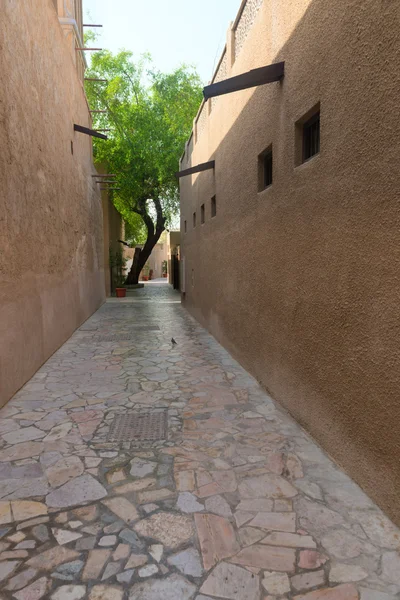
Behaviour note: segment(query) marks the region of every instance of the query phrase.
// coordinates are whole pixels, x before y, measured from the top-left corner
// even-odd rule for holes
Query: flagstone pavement
[[[0,599],[37,600],[44,598],[54,600],[400,600],[400,532],[362,492],[209,334],[187,314],[168,284],[151,283],[124,300],[111,299],[61,347],[0,412]],[[139,413],[144,417],[167,418],[168,439],[112,442],[114,418],[121,416],[128,432],[128,416]]]

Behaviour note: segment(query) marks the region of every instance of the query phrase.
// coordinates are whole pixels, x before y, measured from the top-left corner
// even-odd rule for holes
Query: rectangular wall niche
[[[201,224],[204,224],[205,222],[205,206],[203,203],[201,206]]]
[[[296,122],[295,133],[295,165],[298,166],[306,162],[320,153],[320,102],[312,108],[300,119]]]
[[[211,199],[211,216],[212,218],[216,216],[217,207],[216,206],[216,196],[214,195]]]
[[[272,145],[259,155],[258,160],[258,191],[260,192],[271,186],[273,182],[273,158]]]
[[[197,227],[196,226],[196,212],[194,212],[193,215],[193,228]]]

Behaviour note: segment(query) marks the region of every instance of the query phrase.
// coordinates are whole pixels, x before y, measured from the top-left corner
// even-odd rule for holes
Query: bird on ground
[[[174,338],[171,338],[171,343],[174,345],[178,344],[177,343]]]

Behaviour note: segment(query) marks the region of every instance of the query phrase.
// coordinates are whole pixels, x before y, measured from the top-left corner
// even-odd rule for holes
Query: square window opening
[[[205,206],[203,203],[201,206],[201,224],[204,224],[205,222]]]
[[[295,161],[297,166],[306,162],[320,153],[320,105],[319,103],[305,114],[296,124],[296,146]]]
[[[216,216],[217,209],[216,202],[216,196],[214,195],[211,199],[211,216],[212,218]]]
[[[266,189],[272,185],[273,181],[273,157],[272,146],[269,146],[264,152],[259,155],[258,160],[258,191],[260,192]]]

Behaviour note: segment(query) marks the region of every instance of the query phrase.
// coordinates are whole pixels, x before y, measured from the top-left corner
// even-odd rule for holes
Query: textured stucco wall
[[[286,60],[285,81],[219,98],[194,145],[191,161],[182,160],[182,168],[216,158],[216,170],[181,179],[182,207],[182,233],[187,220],[188,233],[182,236],[182,254],[185,260],[186,307],[241,361],[375,500],[400,525],[398,492],[400,485],[400,229],[399,192],[400,3],[387,0],[286,0],[265,0],[230,74],[236,74],[280,60]],[[321,105],[321,154],[302,166],[295,167],[295,122],[320,101]],[[257,156],[272,143],[274,155],[274,183],[268,190],[257,193]],[[210,218],[210,198],[216,193],[217,217]],[[200,226],[200,205],[206,203],[206,223]],[[197,226],[193,231],[191,215],[197,210]]]
[[[0,407],[14,394],[40,366],[104,301],[103,234],[101,199],[91,176],[95,171],[92,163],[91,138],[73,132],[73,122],[90,127],[90,118],[84,93],[54,7],[53,0],[15,2],[6,0],[2,3],[0,23],[0,149]]]

